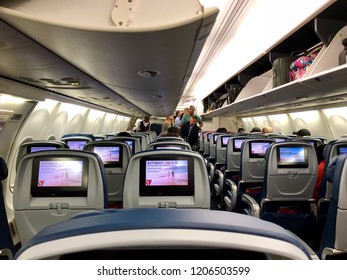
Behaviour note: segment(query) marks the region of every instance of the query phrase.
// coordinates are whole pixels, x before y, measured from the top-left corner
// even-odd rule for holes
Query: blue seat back
[[[189,260],[206,259],[251,260],[258,259],[264,260],[285,259],[307,260],[318,257],[309,248],[295,236],[286,230],[274,224],[240,214],[204,209],[107,209],[78,215],[66,221],[51,226],[42,231],[20,250],[16,256],[17,260],[32,259],[92,259],[135,260],[172,259],[175,253],[175,259]]]
[[[342,154],[342,155],[334,157],[331,161],[327,169],[327,174],[328,180],[332,182],[331,198],[324,230],[319,251],[319,256],[323,259],[342,258],[347,260],[347,186],[347,154]]]

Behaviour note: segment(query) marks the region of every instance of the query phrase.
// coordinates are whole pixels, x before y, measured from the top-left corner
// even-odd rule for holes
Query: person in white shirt
[[[177,111],[176,113],[176,117],[174,123],[176,127],[180,128],[181,126],[180,127],[182,113],[181,111]]]

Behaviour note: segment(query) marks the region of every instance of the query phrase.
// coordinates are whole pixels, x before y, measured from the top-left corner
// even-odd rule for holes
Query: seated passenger
[[[296,132],[297,137],[311,136],[311,134],[309,130],[304,128]]]
[[[180,137],[179,133],[180,129],[178,127],[174,126],[170,127],[169,127],[167,131],[168,132],[160,136],[173,136]]]
[[[222,128],[218,128],[216,131],[216,132],[221,133],[228,133],[227,129],[224,127],[220,127]]]
[[[120,132],[116,135],[119,136],[130,136],[132,135],[128,132],[124,131],[122,132]]]
[[[241,127],[240,129],[239,127],[237,132],[238,134],[243,133],[245,132],[244,128]]]
[[[262,128],[262,134],[272,133],[273,132],[273,128],[269,126],[266,126]]]
[[[162,134],[168,133],[167,132],[168,128],[172,127],[173,126],[174,118],[171,114],[170,116],[167,116],[166,119],[162,125],[161,135]]]
[[[260,133],[263,131],[258,127],[253,127],[251,131],[249,132],[254,133]]]

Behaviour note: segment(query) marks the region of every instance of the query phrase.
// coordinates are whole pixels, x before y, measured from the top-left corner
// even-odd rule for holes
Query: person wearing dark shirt
[[[150,118],[149,116],[145,116],[143,120],[138,123],[137,131],[140,132],[149,131],[150,127]]]
[[[190,144],[193,150],[196,150],[196,148],[198,144],[198,134],[200,129],[197,125],[197,117],[194,115],[192,115],[190,120],[182,125],[181,130],[181,137],[187,142]]]

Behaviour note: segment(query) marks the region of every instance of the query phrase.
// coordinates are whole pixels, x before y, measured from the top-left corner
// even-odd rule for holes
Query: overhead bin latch
[[[111,17],[114,24],[119,27],[124,27],[129,26],[132,21],[135,10],[135,7],[138,1],[139,0],[116,0],[111,14]]]

